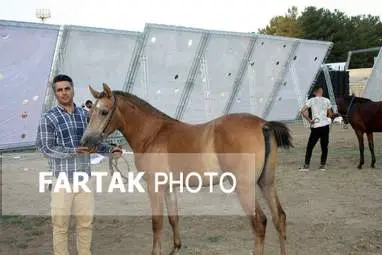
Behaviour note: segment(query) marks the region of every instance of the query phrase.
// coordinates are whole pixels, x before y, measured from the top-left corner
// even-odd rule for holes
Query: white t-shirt
[[[312,114],[312,120],[316,120],[312,127],[315,128],[322,127],[330,124],[330,120],[327,116],[327,111],[332,107],[331,104],[330,100],[324,97],[316,97],[318,96],[311,98],[304,104],[308,107],[311,108]]]

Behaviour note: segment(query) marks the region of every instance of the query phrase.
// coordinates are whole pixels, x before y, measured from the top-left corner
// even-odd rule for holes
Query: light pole
[[[50,9],[36,9],[36,17],[42,21],[42,23],[45,23],[45,20],[49,18],[51,18],[51,13]]]

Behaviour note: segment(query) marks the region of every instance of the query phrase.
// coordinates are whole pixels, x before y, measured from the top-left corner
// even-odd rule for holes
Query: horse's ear
[[[105,83],[103,83],[103,86],[104,92],[106,96],[106,97],[111,98],[112,96],[112,92],[109,86]]]
[[[88,87],[90,91],[94,98],[99,99],[101,97],[101,93],[95,90],[91,87],[91,85],[88,86]]]

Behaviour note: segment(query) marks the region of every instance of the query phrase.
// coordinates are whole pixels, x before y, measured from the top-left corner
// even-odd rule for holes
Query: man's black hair
[[[315,92],[319,89],[323,89],[324,91],[324,87],[321,85],[316,85],[311,91],[311,93],[308,98],[309,99],[315,97],[314,92]],[[309,118],[312,118],[312,110],[310,107],[308,110],[308,114]]]
[[[313,92],[317,91],[319,89],[323,89],[323,86],[319,85],[317,86],[315,86],[313,90]]]
[[[65,81],[69,82],[72,87],[73,87],[73,83],[72,78],[67,75],[63,74],[59,74],[54,77],[52,87],[54,91],[55,89],[55,84],[58,82]]]

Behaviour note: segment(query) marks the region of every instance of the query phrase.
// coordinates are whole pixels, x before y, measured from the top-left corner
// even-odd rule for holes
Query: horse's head
[[[338,98],[336,101],[338,112],[343,118],[345,124],[348,124],[351,119],[351,116],[354,108],[356,104],[372,101],[366,98],[357,97],[353,94],[351,95],[346,95]]]
[[[91,109],[89,113],[89,117],[90,119],[88,125],[80,142],[82,146],[92,147],[98,145],[105,138],[116,130],[118,126],[118,120],[116,112],[117,106],[116,98],[107,84],[103,83],[103,91],[99,92],[95,90],[90,86],[89,87],[90,92],[96,100]]]
[[[349,102],[348,101],[345,97],[340,97],[336,99],[336,103],[338,112],[342,117],[346,115]]]

